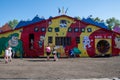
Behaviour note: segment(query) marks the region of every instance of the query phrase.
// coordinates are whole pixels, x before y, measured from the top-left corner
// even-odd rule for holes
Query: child
[[[54,57],[54,61],[57,61],[58,60],[57,55],[57,51],[55,46],[54,45],[52,53]]]

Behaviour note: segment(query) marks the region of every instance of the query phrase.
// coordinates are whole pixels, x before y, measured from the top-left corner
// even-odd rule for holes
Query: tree
[[[116,19],[113,17],[106,20],[107,25],[108,23],[108,27],[111,31],[112,30],[114,26],[120,26],[120,20]]]
[[[103,21],[98,17],[94,18],[91,18],[95,21],[100,22]]]
[[[78,20],[80,20],[82,19],[78,16],[73,17]]]
[[[14,19],[13,21],[9,21],[8,23],[9,25],[12,29],[18,24],[18,20]]]

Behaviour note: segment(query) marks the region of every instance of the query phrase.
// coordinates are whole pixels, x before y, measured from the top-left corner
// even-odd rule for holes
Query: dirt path
[[[55,62],[51,57],[51,59],[50,61],[46,61],[46,58],[29,58],[17,59],[13,59],[13,61],[7,64],[4,63],[4,59],[0,59],[0,78],[3,79],[9,79],[7,78],[14,79],[42,79],[53,80],[60,79],[58,80],[72,79],[89,78],[107,78],[120,77],[120,57],[112,57],[108,58],[62,58]]]

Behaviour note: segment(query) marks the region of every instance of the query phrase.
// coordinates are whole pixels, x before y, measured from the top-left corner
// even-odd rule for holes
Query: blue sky
[[[14,19],[17,19],[18,21],[23,20],[29,20],[33,19],[34,16],[38,15],[40,17],[44,16],[46,19],[50,17],[48,16],[54,16],[52,17],[58,16],[58,8],[62,8],[63,6],[65,10],[66,9],[68,8],[67,15],[72,17],[79,16],[82,18],[85,17],[85,18],[89,16],[89,15],[93,15],[93,17],[98,17],[104,20],[109,19],[107,18],[115,17],[115,18],[120,20],[120,0],[0,0],[0,26],[4,25],[7,22]]]

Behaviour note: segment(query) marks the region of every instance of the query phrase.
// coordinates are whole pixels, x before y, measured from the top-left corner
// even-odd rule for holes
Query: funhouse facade
[[[13,51],[12,51],[16,57],[46,57],[45,48],[48,44],[49,44],[52,49],[55,44],[56,46],[59,57],[69,57],[70,55],[70,51],[72,50],[75,55],[75,57],[87,57],[106,56],[119,56],[120,54],[120,34],[118,33],[107,29],[107,26],[104,25],[104,23],[101,23],[95,22],[91,19],[90,18],[79,20],[75,18],[65,15],[59,15],[61,16],[51,17],[48,19],[40,19],[36,16],[32,21],[34,22],[30,23],[29,21],[29,24],[21,25],[22,22],[19,23],[14,30],[11,30],[6,32],[0,33],[0,57],[3,57],[4,55],[5,48],[9,45],[12,47]],[[53,56],[51,53],[51,57]]]

